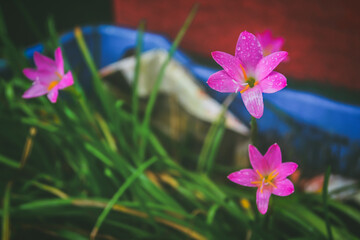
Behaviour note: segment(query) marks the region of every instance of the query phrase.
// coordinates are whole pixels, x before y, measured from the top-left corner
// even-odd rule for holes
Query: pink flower
[[[55,50],[55,61],[37,52],[34,53],[34,61],[37,69],[27,68],[23,70],[24,75],[28,78],[33,81],[33,85],[23,94],[22,98],[32,98],[41,96],[47,94],[48,99],[53,103],[57,102],[58,92],[59,89],[63,89],[70,86],[74,84],[73,77],[71,71],[70,71],[64,75],[64,64],[61,49],[60,47]]]
[[[265,31],[256,35],[261,45],[263,51],[263,55],[265,56],[270,55],[270,54],[281,50],[284,43],[284,38],[280,37],[277,38],[273,37],[272,32],[269,30],[265,30]]]
[[[269,199],[272,194],[279,196],[288,196],[294,192],[294,186],[290,180],[286,178],[295,172],[298,166],[295,162],[290,162],[282,163],[280,147],[275,142],[268,150],[264,157],[253,145],[249,145],[249,154],[250,162],[253,168],[254,169],[245,169],[232,173],[228,177],[228,179],[240,185],[251,187],[257,187],[256,202],[258,209],[261,214],[265,214],[267,212],[268,208]]]
[[[219,51],[212,52],[212,56],[217,63],[222,66],[224,70],[219,71],[211,75],[208,80],[208,85],[215,90],[221,92],[236,92],[240,91],[245,106],[249,113],[256,118],[260,118],[263,114],[264,107],[262,93],[274,93],[284,88],[288,84],[285,76],[280,73],[273,71],[281,61],[282,61],[287,57],[288,53],[284,51],[275,52],[263,58],[263,52],[259,41],[254,35],[245,31],[240,34],[236,47],[235,56]]]

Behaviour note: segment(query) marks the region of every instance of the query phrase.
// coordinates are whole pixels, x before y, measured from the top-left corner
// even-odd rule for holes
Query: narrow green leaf
[[[0,155],[0,163],[1,163],[13,168],[20,168],[20,163],[13,160],[2,155]]]
[[[10,195],[12,187],[12,182],[8,182],[7,186],[6,184],[5,194],[3,202],[3,208],[2,235],[2,240],[9,240],[10,238]]]
[[[328,185],[331,172],[331,166],[329,165],[326,171],[324,179],[322,197],[323,195],[323,203],[325,219],[326,226],[327,230],[328,238],[329,240],[333,240],[333,236],[329,219],[328,206]]]
[[[147,135],[149,131],[147,130],[149,127],[151,115],[157,98],[158,92],[164,76],[165,71],[173,56],[177,48],[194,18],[196,14],[198,8],[198,4],[195,4],[186,19],[182,27],[178,33],[170,49],[166,59],[162,65],[156,79],[152,90],[146,107],[145,114],[142,126],[142,130],[146,135],[140,143],[140,158],[144,160],[147,143]]]
[[[128,188],[140,175],[146,169],[151,165],[157,161],[157,157],[152,157],[151,159],[139,166],[139,168],[135,170],[132,174],[124,183],[114,195],[98,218],[92,231],[91,236],[94,239],[97,234],[97,233],[103,222],[106,218],[112,208],[122,195]]]
[[[137,126],[138,122],[138,106],[139,102],[138,95],[138,84],[140,72],[140,57],[142,52],[143,44],[143,37],[145,25],[145,21],[141,21],[139,25],[138,30],[136,44],[136,53],[135,51],[136,57],[136,63],[134,73],[133,91],[132,98],[132,112],[134,120],[134,126]],[[137,136],[134,136],[134,141],[136,137]],[[136,131],[133,132],[136,134]]]

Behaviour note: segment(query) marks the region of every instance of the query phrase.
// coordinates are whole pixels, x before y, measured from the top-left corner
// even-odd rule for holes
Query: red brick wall
[[[235,46],[239,33],[244,30],[252,32],[261,32],[266,29],[272,30],[275,36],[282,36],[286,40],[284,49],[289,52],[290,60],[287,64],[282,64],[279,68],[283,73],[300,81],[314,80],[334,86],[341,86],[353,89],[360,90],[360,80],[358,72],[360,68],[360,1],[356,0],[349,1],[333,0],[305,0],[301,1],[283,0],[230,0],[226,1],[204,0],[200,2],[198,14],[184,39],[181,47],[186,50],[210,57],[210,52],[216,50],[234,53]],[[136,27],[141,19],[147,19],[147,30],[168,35],[173,39],[183,22],[195,1],[187,0],[176,1],[162,0],[113,0],[114,10],[114,19],[117,24]]]

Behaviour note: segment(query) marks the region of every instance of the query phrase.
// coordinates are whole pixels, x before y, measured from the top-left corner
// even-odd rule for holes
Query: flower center
[[[248,82],[249,87],[252,88],[257,84],[255,79],[253,77],[249,77],[246,81],[247,84]]]
[[[250,88],[252,88],[258,84],[258,82],[254,79],[256,78],[250,77],[252,76],[248,77],[245,70],[241,64],[240,63],[240,67],[242,71],[244,78],[245,82],[244,84],[246,85],[245,88],[240,91],[240,93],[242,93],[249,89]]]
[[[49,91],[55,87],[58,83],[59,82],[55,80],[55,81],[50,82],[49,87],[48,85],[48,89]]]
[[[48,91],[49,91],[55,87],[59,82],[62,78],[63,76],[59,73],[56,71],[55,70],[55,74],[59,79],[60,80],[55,80],[51,81],[48,87]]]
[[[253,184],[260,186],[260,192],[263,193],[263,187],[266,185],[270,185],[275,188],[277,188],[275,184],[273,183],[273,179],[280,173],[275,170],[273,171],[269,174],[270,175],[264,176],[257,170],[256,171],[259,177],[259,181],[254,181],[250,183]]]

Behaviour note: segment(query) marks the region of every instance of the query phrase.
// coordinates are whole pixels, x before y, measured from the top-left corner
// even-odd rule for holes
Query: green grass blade
[[[134,73],[133,91],[132,98],[132,112],[133,116],[134,126],[137,126],[138,120],[138,107],[139,103],[138,96],[138,84],[140,72],[140,64],[141,55],[143,47],[143,37],[145,25],[145,21],[141,21],[139,25],[138,30],[136,44],[136,51],[135,56],[136,54],[136,63]],[[134,141],[136,137],[134,135]],[[134,130],[135,134],[137,133]]]
[[[74,35],[85,61],[89,69],[93,79],[93,88],[95,92],[100,100],[105,111],[108,117],[111,117],[110,104],[111,103],[109,99],[108,100],[109,93],[105,91],[104,85],[98,71],[94,61],[88,48],[82,33],[82,31],[78,26],[74,31]]]
[[[218,150],[221,140],[225,130],[225,117],[229,106],[238,94],[234,93],[227,97],[224,101],[221,113],[219,115],[216,121],[214,121],[209,130],[200,153],[198,164],[198,171],[202,172],[206,170],[208,174],[211,170],[213,165],[214,159]]]
[[[12,182],[8,182],[8,183],[6,186],[4,199],[3,204],[3,208],[2,235],[2,240],[9,240],[10,238],[10,195],[12,187]]]
[[[151,159],[139,166],[139,168],[135,171],[133,173],[124,183],[118,190],[114,195],[98,218],[93,229],[91,233],[91,238],[94,239],[97,234],[97,233],[103,222],[106,218],[112,208],[122,195],[128,188],[140,175],[146,169],[151,165],[157,161],[156,157],[151,158]]]
[[[198,8],[197,3],[191,10],[182,27],[178,33],[169,51],[166,59],[162,65],[159,72],[151,93],[146,107],[145,114],[142,126],[142,132],[145,136],[141,142],[140,151],[140,156],[142,160],[145,156],[145,152],[147,143],[147,137],[150,120],[151,116],[157,97],[160,86],[165,73],[165,71],[181,41],[195,16]]]
[[[323,199],[323,203],[325,219],[326,226],[328,237],[329,240],[333,240],[333,236],[329,219],[328,206],[328,185],[331,172],[331,166],[329,165],[326,171],[324,179],[323,190],[322,195]]]
[[[1,163],[13,168],[20,168],[20,163],[13,160],[2,155],[0,155],[0,163]]]

